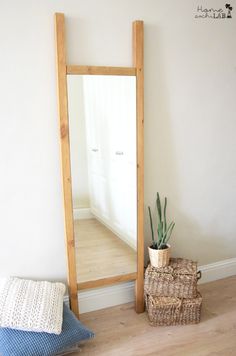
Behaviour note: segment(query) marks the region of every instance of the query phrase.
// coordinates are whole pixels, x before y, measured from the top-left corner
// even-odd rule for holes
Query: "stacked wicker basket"
[[[170,258],[170,264],[166,267],[157,268],[150,265],[146,268],[145,277],[145,286],[144,284],[145,300],[150,324],[154,326],[158,325],[162,326],[184,324],[194,324],[200,322],[200,319],[202,300],[201,294],[197,291],[197,280],[201,277],[201,273],[197,271],[197,263],[190,260],[179,258]]]

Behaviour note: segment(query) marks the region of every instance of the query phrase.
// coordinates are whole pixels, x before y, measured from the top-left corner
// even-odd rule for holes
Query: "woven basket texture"
[[[178,325],[195,324],[200,322],[202,299],[201,295],[198,291],[197,297],[189,299],[183,299],[172,297],[154,297],[145,293],[145,299],[146,305],[149,321],[152,326],[163,326]]]
[[[149,254],[151,265],[156,268],[165,267],[169,265],[170,255],[170,247],[171,246],[167,245],[169,247],[162,250],[159,250],[153,249],[149,247]]]
[[[197,271],[197,263],[193,261],[185,259],[179,258],[171,258],[169,266],[160,268],[156,268],[149,265],[145,272],[145,276],[144,289],[145,293],[150,295],[157,296],[162,296],[182,298],[195,298],[197,295],[197,282],[200,277]]]

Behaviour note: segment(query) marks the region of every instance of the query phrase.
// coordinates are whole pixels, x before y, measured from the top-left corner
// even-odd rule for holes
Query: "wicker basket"
[[[182,298],[195,298],[197,295],[197,280],[201,277],[201,273],[197,271],[197,263],[193,261],[185,259],[179,258],[171,258],[169,266],[161,268],[156,268],[149,265],[145,272],[145,276],[144,289],[145,293],[155,296],[164,296]]]
[[[197,297],[190,299],[183,299],[171,297],[154,297],[150,295],[146,294],[145,297],[146,306],[150,323],[153,326],[163,326],[178,325],[195,324],[200,322],[201,309],[202,301],[202,297],[198,291]]]

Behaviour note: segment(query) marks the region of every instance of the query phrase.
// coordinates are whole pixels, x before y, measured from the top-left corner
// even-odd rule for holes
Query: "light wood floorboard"
[[[202,319],[200,324],[194,325],[166,327],[153,327],[148,324],[146,313],[140,314],[136,314],[132,304],[128,304],[102,310],[81,315],[81,321],[95,332],[95,338],[81,344],[82,352],[72,355],[95,356],[141,356],[145,355],[156,356],[236,356],[236,276],[201,285],[200,284],[199,289],[203,297],[203,302]]]
[[[137,256],[135,251],[118,237],[110,230],[96,219],[85,219],[83,220],[76,220],[74,224],[75,228],[76,261],[77,271],[77,279],[78,283],[120,275],[132,273],[137,271]]]

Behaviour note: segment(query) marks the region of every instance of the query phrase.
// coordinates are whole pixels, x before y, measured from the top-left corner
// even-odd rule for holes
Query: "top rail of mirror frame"
[[[68,65],[67,64],[66,69],[67,74],[76,75],[109,75],[132,76],[136,76],[136,68],[132,67],[121,67],[101,66],[90,66],[72,65]]]

